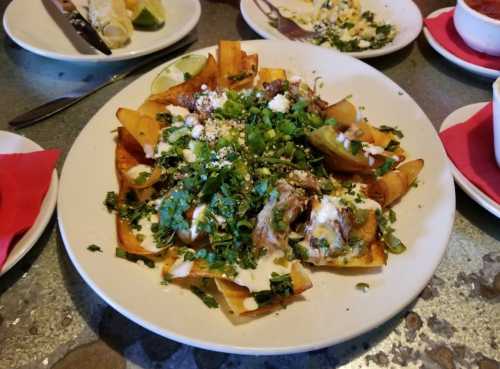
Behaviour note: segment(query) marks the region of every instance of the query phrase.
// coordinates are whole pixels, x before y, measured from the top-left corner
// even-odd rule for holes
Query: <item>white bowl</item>
[[[493,120],[494,142],[494,147],[497,164],[500,168],[500,79],[499,77],[493,85]]]
[[[454,24],[457,31],[469,47],[484,53],[496,56],[500,56],[500,20],[495,19],[485,15],[473,9],[463,0],[457,0],[457,3],[454,14]]]

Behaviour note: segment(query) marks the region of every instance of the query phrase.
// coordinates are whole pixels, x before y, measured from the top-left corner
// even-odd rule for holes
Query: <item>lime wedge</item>
[[[176,85],[180,84],[199,73],[206,63],[207,59],[205,56],[195,54],[191,54],[181,58],[178,60],[166,66],[157,76],[154,80],[151,86],[151,93],[154,94],[162,92]]]
[[[134,5],[132,11],[132,22],[134,26],[141,28],[145,28],[149,29],[158,28],[164,24],[165,20],[165,11],[161,2],[161,0],[138,0]]]

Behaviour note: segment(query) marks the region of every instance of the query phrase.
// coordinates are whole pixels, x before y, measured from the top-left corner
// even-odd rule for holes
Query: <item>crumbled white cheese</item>
[[[270,109],[275,112],[286,113],[289,111],[290,107],[290,102],[287,97],[282,94],[277,94],[268,104],[269,109]]]
[[[347,138],[344,133],[340,132],[336,137],[336,140],[341,143],[345,143],[344,142]]]
[[[156,153],[154,154],[154,158],[158,158],[162,156],[162,154],[169,152],[172,148],[173,146],[170,144],[162,141],[160,142],[159,142],[156,148]]]
[[[192,127],[198,124],[199,124],[199,120],[197,115],[195,114],[188,114],[185,118],[185,122],[184,124],[189,127]]]
[[[374,165],[375,164],[375,160],[372,156],[368,156],[368,163],[370,167]]]
[[[383,153],[384,152],[384,148],[372,144],[366,143],[368,144],[363,144],[362,149],[364,151],[365,155],[378,155]]]
[[[360,40],[358,44],[360,48],[369,48],[371,45],[372,44],[368,41],[364,40]]]
[[[197,139],[199,139],[203,133],[204,128],[203,125],[199,124],[196,124],[193,128],[191,134],[192,138]]]
[[[298,83],[302,82],[302,77],[301,77],[297,75],[293,75],[295,76],[292,76],[288,79],[290,83]]]
[[[154,156],[154,150],[152,145],[148,144],[144,144],[143,147],[143,149],[145,153],[146,158],[153,158]]]

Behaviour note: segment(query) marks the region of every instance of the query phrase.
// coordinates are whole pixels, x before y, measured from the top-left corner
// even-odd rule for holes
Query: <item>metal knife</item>
[[[97,32],[91,25],[81,12],[81,8],[77,6],[70,0],[52,0],[52,2],[56,7],[65,17],[76,32],[81,37],[96,49],[107,55],[111,55],[112,53],[110,49]]]
[[[125,78],[146,66],[156,61],[163,59],[168,55],[186,46],[191,44],[197,40],[196,34],[191,34],[162,52],[153,54],[137,63],[133,63],[118,74],[113,75],[104,81],[98,81],[84,86],[69,92],[65,95],[48,102],[18,116],[9,122],[10,127],[17,129],[32,125],[57,113],[65,109],[102,88]]]

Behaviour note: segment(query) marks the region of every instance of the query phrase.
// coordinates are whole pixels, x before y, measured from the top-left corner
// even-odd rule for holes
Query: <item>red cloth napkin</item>
[[[500,169],[497,165],[494,152],[493,131],[493,118],[492,103],[490,103],[482,109],[467,121],[449,128],[439,134],[449,157],[460,172],[470,181],[495,201],[500,204]]]
[[[7,258],[13,239],[29,229],[33,224],[40,210],[41,205],[50,183],[55,165],[60,154],[59,150],[54,149],[29,153],[11,154],[0,154],[0,270]]]
[[[453,22],[453,17],[454,9],[441,14],[437,17],[424,19],[425,25],[437,42],[447,50],[459,58],[473,64],[491,69],[500,70],[500,57],[492,56],[476,51],[468,46],[457,32]]]

